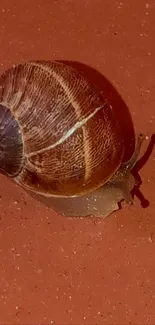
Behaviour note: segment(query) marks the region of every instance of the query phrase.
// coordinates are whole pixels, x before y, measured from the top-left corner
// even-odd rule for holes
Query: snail
[[[8,177],[35,198],[41,201],[63,215],[70,216],[86,216],[90,215],[106,217],[118,208],[118,203],[123,200],[129,203],[133,203],[131,192],[135,184],[135,180],[131,172],[138,158],[144,136],[140,134],[137,138],[137,142],[133,155],[129,161],[123,162],[125,147],[119,123],[119,115],[116,119],[113,108],[95,86],[74,68],[56,61],[41,61],[37,60],[27,62],[11,67],[0,76],[0,172]]]

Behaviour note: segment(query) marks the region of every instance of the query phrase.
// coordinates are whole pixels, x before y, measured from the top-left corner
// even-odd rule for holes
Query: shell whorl
[[[73,69],[61,63],[55,62],[34,61],[19,65],[9,70],[0,77],[0,104],[10,109],[16,120],[19,124],[22,131],[23,141],[23,147],[25,158],[25,165],[21,172],[15,180],[27,187],[48,194],[61,196],[79,194],[98,187],[106,182],[115,172],[121,163],[123,152],[123,147],[118,132],[119,127],[113,117],[112,110],[101,95],[93,86]]]
[[[14,117],[11,111],[6,107],[2,105],[0,105],[0,169],[1,173],[6,174],[11,177],[16,177],[20,172],[22,168],[24,159],[23,156],[23,145],[22,136],[19,124]]]

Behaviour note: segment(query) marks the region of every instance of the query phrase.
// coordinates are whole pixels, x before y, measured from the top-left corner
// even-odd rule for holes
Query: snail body
[[[118,202],[122,199],[131,199],[130,192],[134,185],[134,180],[131,175],[129,166],[136,162],[140,147],[139,143],[130,162],[122,165],[124,153],[124,144],[120,130],[119,119],[117,120],[112,108],[94,86],[74,69],[62,63],[43,61],[31,61],[11,68],[0,76],[0,171],[17,183],[33,196],[42,201],[50,202],[51,207],[66,215],[79,215],[100,214],[104,216],[108,215],[115,209]]]

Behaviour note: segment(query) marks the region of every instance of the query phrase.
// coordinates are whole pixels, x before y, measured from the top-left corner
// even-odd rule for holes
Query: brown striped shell
[[[42,194],[46,196],[76,196],[91,192],[106,183],[115,173],[121,165],[124,150],[124,146],[119,131],[119,123],[114,116],[113,109],[106,101],[97,89],[74,69],[64,64],[56,62],[34,61],[16,66],[6,71],[0,78],[0,134],[1,138],[0,151],[0,170],[11,177],[18,183],[25,188],[34,192]]]

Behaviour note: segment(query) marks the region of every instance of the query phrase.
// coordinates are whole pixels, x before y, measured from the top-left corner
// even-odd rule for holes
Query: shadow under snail
[[[145,137],[140,134],[137,138],[137,143],[133,155],[129,161],[123,163],[124,149],[124,144],[120,130],[119,119],[117,121],[112,107],[108,103],[100,92],[85,78],[70,66],[54,61],[31,61],[13,67],[4,72],[0,77],[0,172],[7,176],[22,187],[31,195],[65,216],[86,216],[90,215],[106,217],[118,208],[118,203],[123,200],[129,203],[133,203],[131,192],[135,184],[135,180],[131,172],[138,158],[142,141]]]

